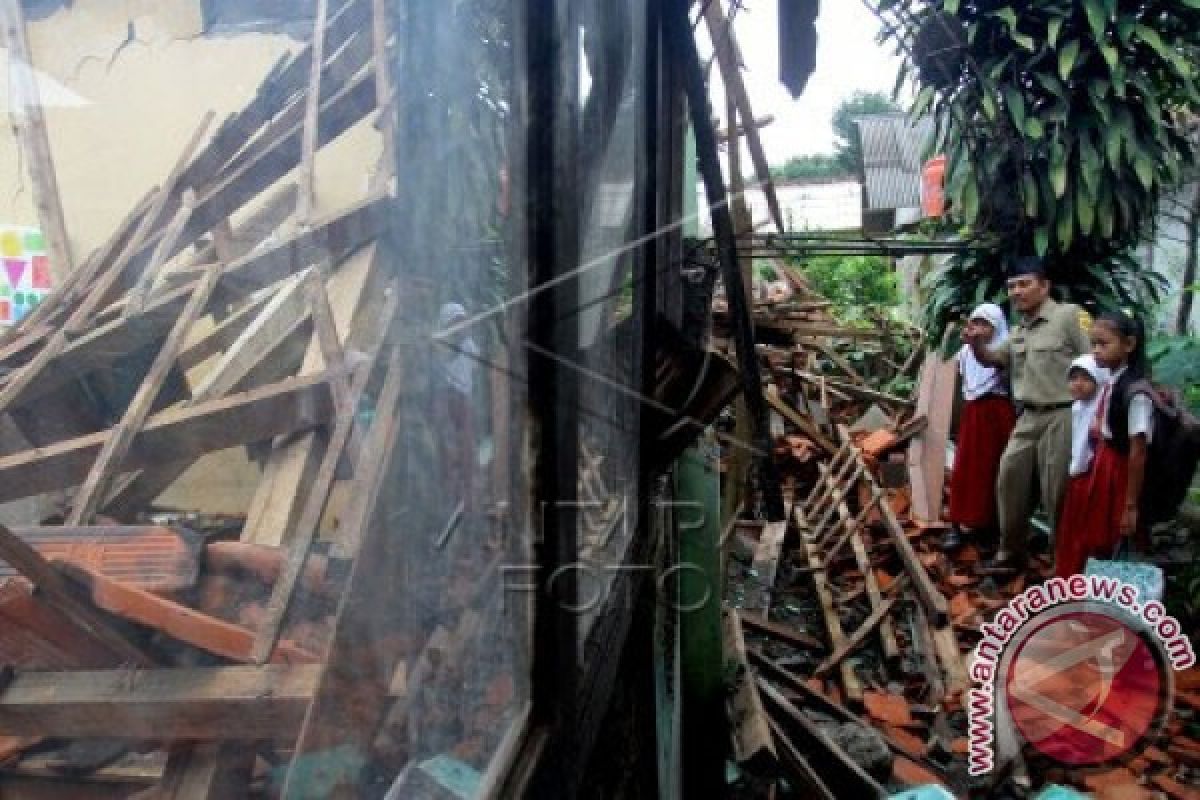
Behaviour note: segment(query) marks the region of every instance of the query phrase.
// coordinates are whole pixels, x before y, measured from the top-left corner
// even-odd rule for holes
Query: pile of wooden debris
[[[168,176],[52,295],[0,341],[0,407],[6,427],[0,465],[0,503],[37,497],[40,508],[58,508],[35,526],[0,528],[0,632],[0,794],[26,789],[40,796],[233,798],[257,789],[313,798],[359,783],[365,762],[380,757],[395,768],[379,778],[390,784],[412,754],[403,751],[417,706],[440,691],[463,693],[450,665],[475,658],[466,649],[495,645],[481,580],[445,581],[421,611],[433,623],[408,627],[398,584],[407,574],[390,497],[404,421],[404,346],[406,304],[429,306],[427,288],[405,284],[379,244],[389,220],[389,113],[379,116],[386,147],[370,199],[321,219],[311,212],[314,152],[389,103],[382,2],[351,0],[321,8],[313,41],[280,60],[248,105],[213,130],[209,113]],[[515,671],[501,657],[488,657],[476,677],[481,700],[443,728],[456,734],[438,747],[483,770],[508,726]],[[225,473],[224,453],[238,454],[258,481],[246,515],[171,511],[154,502],[181,479],[246,491]],[[427,589],[423,574],[402,590],[415,595]],[[425,700],[405,692],[416,681]]]
[[[1096,797],[1195,797],[1200,790],[1200,748],[1193,738],[1200,701],[1198,672],[1181,673],[1176,711],[1163,742],[1124,765],[1088,772],[1066,769],[1033,755],[980,783],[967,775],[968,738],[963,696],[969,684],[970,651],[981,637],[980,626],[1024,588],[1051,575],[1050,556],[1039,556],[1028,573],[1010,579],[982,574],[988,543],[978,541],[949,554],[940,547],[947,455],[956,388],[955,364],[925,352],[918,334],[896,321],[864,328],[840,325],[792,267],[776,265],[788,285],[769,289],[755,305],[755,331],[771,413],[774,464],[781,474],[787,519],[764,523],[755,490],[727,528],[726,659],[737,659],[737,682],[729,702],[737,761],[752,775],[782,782],[800,797],[875,797],[921,785],[938,784],[961,796],[1026,796],[1022,787],[1054,782],[1094,792]],[[919,379],[914,400],[875,387],[900,384],[907,375]],[[719,299],[715,309],[719,325],[726,311]],[[735,455],[726,466],[726,478],[737,468]]]

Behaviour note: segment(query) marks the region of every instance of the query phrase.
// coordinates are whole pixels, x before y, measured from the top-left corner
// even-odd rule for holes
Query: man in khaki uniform
[[[1035,481],[1053,530],[1068,476],[1071,447],[1071,401],[1066,376],[1072,360],[1090,350],[1090,344],[1081,327],[1082,310],[1077,306],[1054,301],[1049,295],[1051,287],[1040,259],[1026,258],[1015,262],[1008,281],[1009,296],[1021,317],[1006,341],[993,351],[978,336],[969,341],[978,360],[984,364],[1008,370],[1020,416],[1001,461],[997,486],[998,516],[1003,542],[991,566],[992,570],[1019,570],[1026,564],[1029,521],[1034,509]]]

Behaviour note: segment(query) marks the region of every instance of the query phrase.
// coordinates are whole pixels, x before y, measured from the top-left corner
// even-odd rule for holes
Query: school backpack
[[[1189,411],[1180,393],[1172,387],[1151,384],[1148,394],[1154,402],[1154,423],[1152,440],[1148,448],[1145,473],[1139,507],[1140,522],[1147,526],[1170,520],[1187,497],[1200,457],[1200,420]],[[1131,388],[1131,392],[1138,390],[1136,385]]]

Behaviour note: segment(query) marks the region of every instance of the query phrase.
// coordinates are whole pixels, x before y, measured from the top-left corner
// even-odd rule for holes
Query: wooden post
[[[11,118],[16,137],[26,158],[41,227],[45,237],[53,281],[58,284],[74,271],[74,262],[57,184],[56,173],[26,34],[24,17],[19,0],[0,0],[0,21],[3,27],[3,44],[8,49],[10,81],[13,91]]]

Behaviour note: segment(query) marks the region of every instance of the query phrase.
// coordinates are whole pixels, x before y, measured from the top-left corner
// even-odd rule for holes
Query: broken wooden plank
[[[45,602],[121,657],[136,665],[147,666],[155,662],[154,658],[144,649],[132,641],[90,604],[82,599],[79,592],[67,579],[33,548],[4,526],[0,524],[0,557],[13,567],[39,589]],[[1,726],[0,733],[10,733]]]
[[[914,519],[927,522],[940,522],[943,509],[943,495],[945,480],[946,446],[952,421],[956,384],[958,376],[956,360],[944,360],[934,350],[926,358],[922,369],[915,412],[928,418],[928,426],[909,445],[908,460]]]
[[[780,559],[787,530],[787,520],[779,522],[769,522],[764,528],[755,548],[752,566],[753,575],[746,587],[745,604],[747,608],[766,614],[770,606],[770,598],[774,588]]]
[[[791,771],[792,779],[795,783],[795,788],[800,789],[806,798],[824,798],[828,800],[838,800],[836,796],[788,737],[786,733],[774,719],[768,719],[770,729],[773,734],[776,746],[781,755],[781,763]]]
[[[277,285],[254,293],[202,337],[188,344],[180,354],[177,362],[181,370],[188,372],[194,369],[210,358],[223,354],[236,342],[243,332],[258,316],[265,304],[278,293],[280,287]]]
[[[811,347],[817,350],[839,369],[857,385],[866,387],[866,381],[858,371],[831,346],[817,340],[816,341],[806,342],[805,346]]]
[[[303,332],[307,311],[302,289],[305,272],[279,284],[278,291],[226,350],[217,362],[194,388],[186,406],[192,406],[218,398],[244,384],[265,359],[277,356],[279,350],[288,339]],[[159,465],[152,471],[145,471],[130,477],[129,482],[113,492],[104,505],[111,513],[123,514],[151,502],[177,480],[195,461],[191,458],[182,458],[171,464]],[[335,397],[340,384],[334,384]]]
[[[807,683],[756,648],[751,648],[749,654],[751,661],[760,672],[772,681],[803,698],[805,706],[816,706],[815,710],[841,721],[868,727],[860,716]],[[913,756],[909,749],[899,742],[885,729],[873,728],[883,738],[894,753]],[[922,765],[940,775],[944,770],[922,757],[920,760]]]
[[[192,162],[184,176],[183,185],[201,187],[211,183],[214,177],[222,175],[233,158],[245,149],[261,130],[289,106],[303,89],[311,71],[312,45],[306,43],[298,53],[283,55],[259,86],[253,99],[223,122],[204,151]],[[347,41],[358,35],[369,18],[370,8],[365,0],[347,0],[331,15],[325,37],[327,51],[331,54],[325,69],[341,57]],[[347,68],[357,71],[363,64],[355,61]]]
[[[166,410],[151,417],[136,436],[124,467],[130,470],[174,462],[178,460],[316,427],[325,423],[334,413],[329,379],[341,373],[333,372],[286,380],[267,387],[188,408]],[[0,458],[0,502],[72,487],[84,479],[108,437],[107,433],[101,432]]]
[[[887,794],[879,783],[874,779],[806,715],[789,702],[782,694],[760,676],[757,680],[759,692],[772,715],[789,735],[798,740],[796,745],[803,751],[813,754],[821,765],[820,773],[827,786],[834,791],[837,797],[856,798],[884,798]]]
[[[914,406],[914,401],[864,386],[802,371],[795,371],[805,380],[815,383],[823,381],[830,387],[850,396],[869,401],[884,403],[903,408],[910,408]]]
[[[127,669],[56,672],[19,672],[0,697],[0,731],[6,734],[74,738],[92,737],[158,740],[291,740],[299,729],[305,710],[312,699],[321,668],[313,664],[134,670]]]
[[[213,266],[195,289],[191,298],[167,337],[153,363],[119,422],[108,433],[105,443],[77,495],[67,521],[67,525],[80,525],[89,520],[103,501],[108,483],[122,464],[137,435],[148,417],[191,327],[206,306],[222,272],[222,266],[218,264]]]
[[[845,635],[829,588],[827,576],[815,547],[807,535],[801,535],[800,540],[809,566],[812,571],[812,578],[830,644],[834,651],[842,647],[845,641]],[[861,701],[863,688],[861,681],[850,663],[843,661],[839,666],[843,689],[847,697],[856,702]],[[807,524],[802,511],[796,510],[802,519],[802,524]]]
[[[801,649],[824,649],[824,644],[813,636],[788,625],[775,622],[766,618],[759,614],[745,610],[738,610],[738,614],[743,627],[785,642]]]
[[[726,659],[735,663],[739,669],[727,700],[733,729],[734,760],[741,765],[752,764],[764,768],[776,762],[776,754],[768,723],[768,719],[755,686],[753,672],[750,668],[744,636],[737,613],[730,611],[723,615],[722,624]]]
[[[9,65],[10,117],[21,150],[26,156],[26,165],[33,189],[34,202],[46,242],[51,273],[55,283],[62,281],[75,270],[74,260],[57,182],[57,175],[46,126],[37,78],[38,73],[33,64],[26,32],[24,13],[19,0],[1,0],[0,5],[0,22]]]
[[[310,273],[305,271],[284,282],[253,320],[221,356],[216,364],[192,390],[192,404],[201,403],[222,396],[231,390],[264,358],[278,347],[282,341],[295,333],[308,315],[303,282]]]

